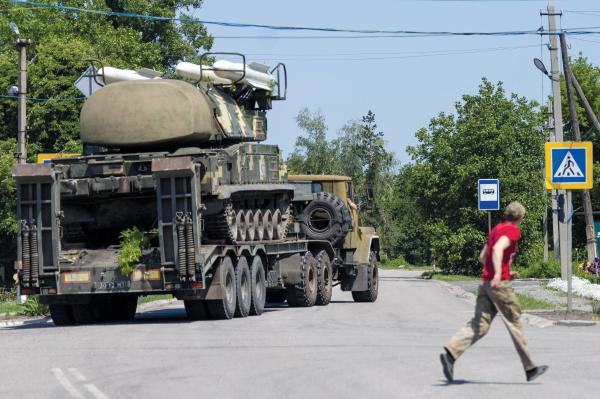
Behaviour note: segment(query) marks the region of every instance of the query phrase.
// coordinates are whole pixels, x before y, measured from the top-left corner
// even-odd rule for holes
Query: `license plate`
[[[91,280],[91,273],[88,271],[81,271],[77,272],[66,272],[62,274],[64,283],[68,284],[72,284],[89,283]]]

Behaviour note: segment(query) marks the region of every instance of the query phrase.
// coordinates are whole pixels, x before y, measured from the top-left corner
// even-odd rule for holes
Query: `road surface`
[[[600,327],[551,327],[542,329],[526,325],[525,332],[534,360],[551,365],[549,372],[534,383],[526,383],[516,352],[500,319],[495,320],[489,334],[458,361],[455,370],[456,384],[448,385],[443,378],[438,356],[445,341],[472,316],[473,307],[464,300],[456,297],[437,282],[418,279],[418,272],[382,271],[379,300],[373,304],[353,304],[350,294],[335,290],[333,303],[326,307],[301,308],[271,307],[262,316],[224,321],[206,321],[188,322],[181,303],[139,314],[132,323],[63,327],[22,327],[0,329],[0,398],[88,398],[92,399],[141,398],[345,398],[526,398],[596,398],[600,389]]]

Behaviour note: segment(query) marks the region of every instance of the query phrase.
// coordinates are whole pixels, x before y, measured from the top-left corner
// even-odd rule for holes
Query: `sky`
[[[388,149],[394,152],[401,163],[411,162],[405,147],[416,144],[415,131],[428,125],[430,119],[440,112],[454,112],[454,104],[465,94],[475,94],[483,76],[494,82],[502,81],[506,90],[539,102],[548,97],[551,82],[535,68],[532,61],[534,57],[542,58],[549,70],[548,38],[537,35],[500,37],[479,36],[327,39],[319,38],[290,38],[290,36],[333,36],[333,34],[314,32],[275,31],[262,28],[233,28],[208,25],[208,30],[215,38],[212,51],[233,51],[246,54],[248,62],[257,60],[274,66],[280,61],[286,64],[288,72],[288,96],[286,101],[275,102],[268,116],[268,143],[277,144],[283,149],[285,158],[293,150],[296,137],[303,132],[295,124],[295,116],[306,106],[312,111],[321,110],[326,117],[329,138],[336,138],[341,127],[349,121],[359,119],[370,110],[375,113],[378,127],[385,135]],[[204,20],[265,24],[358,29],[438,31],[495,31],[548,29],[547,18],[539,15],[546,8],[548,1],[524,0],[370,0],[310,0],[294,1],[272,0],[205,0],[202,8],[194,11],[194,17]],[[564,28],[600,26],[600,0],[563,0],[552,2],[563,13],[558,22]],[[593,64],[600,65],[600,34],[567,39],[572,56],[582,52]]]

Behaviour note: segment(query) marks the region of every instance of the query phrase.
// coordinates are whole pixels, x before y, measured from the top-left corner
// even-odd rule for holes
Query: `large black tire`
[[[285,302],[286,300],[286,290],[284,289],[270,289],[266,291],[266,302],[272,304],[280,304]]]
[[[119,321],[130,321],[134,319],[136,312],[138,299],[137,295],[128,295],[119,298],[114,303],[111,310],[114,315],[114,320]]]
[[[368,289],[365,291],[353,291],[352,296],[355,302],[375,302],[377,298],[378,294],[378,273],[377,258],[375,252],[371,252],[369,257],[368,274]]]
[[[75,322],[73,315],[71,306],[63,304],[49,304],[51,318],[56,326],[60,326],[73,325]]]
[[[107,322],[112,321],[113,316],[112,312],[115,306],[111,306],[111,298],[102,296],[92,297],[92,301],[90,305],[93,316],[96,322]]]
[[[266,283],[265,272],[261,256],[257,255],[253,258],[250,270],[251,294],[251,300],[250,315],[261,315],[264,311],[266,299]]]
[[[332,279],[333,275],[331,261],[328,254],[324,249],[317,254],[316,262],[318,275],[317,276],[317,292],[316,305],[324,306],[330,303],[332,295]]]
[[[235,270],[236,280],[236,293],[237,301],[235,313],[235,317],[247,317],[249,314],[252,300],[250,271],[246,256],[241,256],[238,260]]]
[[[301,231],[306,237],[316,240],[325,240],[334,245],[341,241],[352,228],[352,220],[350,212],[347,206],[338,197],[331,193],[325,192],[313,193],[313,199],[300,213],[296,219],[300,224]]]
[[[185,309],[188,319],[193,320],[204,320],[208,318],[208,313],[207,304],[205,300],[184,300],[184,305]]]
[[[315,259],[311,252],[307,252],[300,258],[301,276],[302,281],[298,284],[292,286],[288,286],[286,290],[288,305],[292,307],[310,307],[315,304],[317,296],[317,277],[318,273]]]
[[[207,305],[210,316],[216,319],[230,319],[234,317],[236,308],[236,281],[235,272],[231,258],[227,255],[223,260],[219,267],[222,270],[217,270],[217,273],[222,273],[223,280],[221,282],[223,290],[223,298],[216,300],[211,300],[207,301]]]
[[[92,309],[90,304],[73,304],[72,309],[73,317],[76,324],[90,324],[94,322],[94,318],[92,313]]]

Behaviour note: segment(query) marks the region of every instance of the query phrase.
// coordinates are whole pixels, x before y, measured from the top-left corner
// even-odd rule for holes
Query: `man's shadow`
[[[541,385],[540,383],[530,382],[507,382],[485,381],[468,380],[460,379],[456,379],[451,382],[444,380],[440,380],[438,384],[433,384],[433,386],[440,386],[463,385],[470,385],[468,384],[477,385]]]

